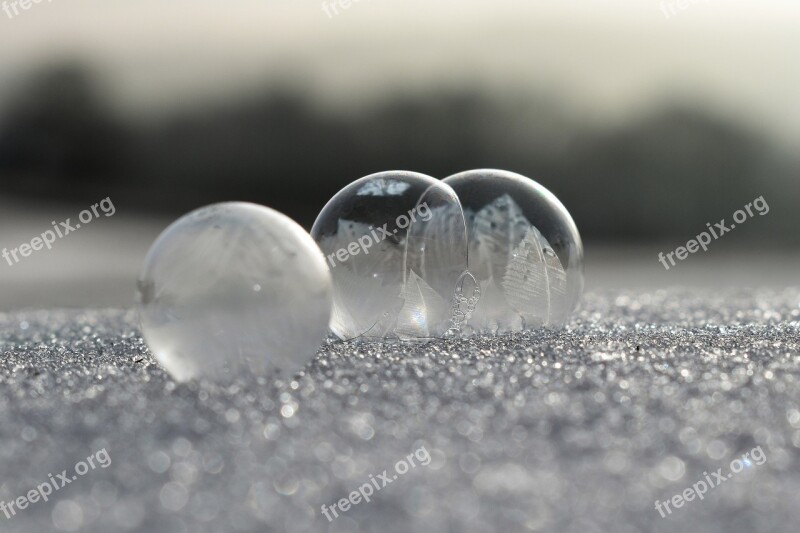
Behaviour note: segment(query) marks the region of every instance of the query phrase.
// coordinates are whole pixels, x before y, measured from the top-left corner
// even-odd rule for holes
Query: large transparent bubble
[[[447,185],[428,176],[411,172],[393,171],[367,176],[352,183],[335,195],[322,210],[313,226],[311,234],[322,250],[333,279],[334,306],[331,329],[341,339],[368,338],[426,339],[459,332],[463,322],[456,311],[460,304],[455,292],[467,266],[466,226],[457,196]]]
[[[469,243],[469,276],[466,280],[479,294],[467,317],[467,324],[475,332],[503,333],[563,324],[576,308],[583,290],[583,246],[577,229],[567,210],[555,196],[535,181],[511,172],[487,169],[463,172],[443,180],[456,192],[461,203],[466,221]]]
[[[330,275],[319,250],[307,233],[289,218],[269,208],[249,203],[223,203],[199,209],[179,219],[160,235],[149,251],[138,284],[138,307],[144,338],[157,359],[179,382],[200,376],[224,378],[243,372],[261,375],[272,368],[294,371],[300,368],[313,357],[326,336],[332,303]]]

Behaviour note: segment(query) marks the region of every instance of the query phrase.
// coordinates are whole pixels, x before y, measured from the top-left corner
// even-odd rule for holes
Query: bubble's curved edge
[[[316,242],[303,227],[290,217],[273,208],[252,202],[242,201],[225,201],[199,207],[180,216],[162,230],[150,246],[143,262],[136,282],[135,301],[136,315],[139,329],[147,347],[157,362],[170,376],[174,380],[179,383],[191,382],[206,377],[196,369],[175,370],[168,368],[147,340],[147,332],[144,326],[142,305],[139,294],[139,287],[143,282],[148,265],[152,262],[155,251],[164,241],[173,229],[190,219],[199,215],[210,214],[214,211],[224,208],[240,207],[257,211],[269,218],[283,222],[296,238],[297,242],[307,250],[327,280],[324,284],[325,298],[328,304],[328,324],[333,313],[333,292],[332,277],[325,261],[324,255]],[[327,327],[319,343],[318,351],[323,345],[328,332]],[[302,370],[301,366],[296,371]]]
[[[576,312],[581,308],[585,286],[585,266],[584,247],[582,238],[572,215],[559,198],[543,185],[532,178],[516,172],[494,168],[485,167],[462,171],[443,178],[442,182],[449,185],[448,180],[453,180],[465,178],[476,178],[481,176],[502,178],[524,182],[531,185],[545,198],[566,214],[566,220],[570,232],[574,235],[576,245],[575,256],[579,271],[578,282],[572,313]]]
[[[326,212],[341,198],[347,195],[354,189],[359,188],[366,183],[372,180],[379,178],[399,177],[404,178],[421,179],[429,183],[429,187],[426,191],[433,187],[443,184],[441,181],[429,175],[413,171],[403,170],[387,170],[373,173],[354,180],[343,187],[328,200],[320,210],[315,220],[309,233],[311,238],[322,254],[326,269],[330,274],[330,269],[327,263],[317,241],[319,237],[320,228]],[[358,340],[365,340],[370,338],[365,336],[370,330],[368,330],[354,337],[348,337],[341,332],[337,332],[335,328],[329,327],[330,333],[343,342]],[[455,192],[451,187],[447,186],[447,190],[455,196]],[[331,307],[331,318],[333,315],[334,304],[332,300]]]
[[[369,181],[378,178],[396,177],[421,178],[430,182],[431,186],[442,182],[431,176],[418,172],[403,170],[391,170],[373,173],[357,179],[347,184],[331,197],[320,210],[312,226],[310,233],[311,237],[316,241],[322,216],[327,210],[331,206],[339,199],[346,194],[352,189],[357,188]]]
[[[570,227],[576,238],[576,242],[579,246],[579,255],[582,260],[583,256],[583,243],[579,231],[572,215],[559,198],[543,185],[537,181],[527,176],[515,172],[492,168],[478,168],[457,173],[449,176],[440,181],[447,184],[447,180],[485,175],[502,178],[517,179],[531,184],[540,193],[551,202],[561,208],[568,216],[568,220]]]

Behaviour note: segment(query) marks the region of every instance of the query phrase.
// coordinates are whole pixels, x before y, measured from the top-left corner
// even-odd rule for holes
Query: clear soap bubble
[[[341,339],[366,338],[422,339],[442,336],[461,326],[452,311],[460,304],[454,299],[454,292],[467,267],[466,226],[457,196],[450,187],[431,177],[411,172],[393,171],[367,176],[352,183],[335,195],[322,210],[313,226],[311,234],[322,250],[332,275],[334,308],[330,329]]]
[[[189,213],[168,227],[158,238],[149,251],[138,282],[138,308],[144,337],[157,360],[180,382],[201,376],[222,378],[242,373],[261,375],[272,368],[294,372],[312,359],[327,334],[331,311],[331,280],[322,255],[314,242],[302,228],[286,216],[263,206],[237,202],[211,205]]]
[[[476,332],[503,333],[563,324],[576,308],[583,290],[583,246],[577,229],[567,210],[555,196],[535,181],[514,173],[498,170],[472,170],[443,179],[456,193],[461,203],[466,221],[469,243],[469,273],[460,283],[469,287],[459,289],[460,294],[473,294],[472,298],[466,298],[465,309],[467,327]]]

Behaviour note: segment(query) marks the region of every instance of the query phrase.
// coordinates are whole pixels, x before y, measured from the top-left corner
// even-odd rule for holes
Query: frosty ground
[[[580,313],[565,329],[504,337],[408,344],[330,343],[299,375],[247,380],[223,386],[207,383],[176,384],[153,360],[140,336],[132,310],[29,311],[0,314],[0,500],[10,502],[98,450],[107,449],[112,465],[93,470],[58,491],[49,501],[32,504],[8,520],[0,513],[1,531],[187,531],[347,531],[414,532],[485,531],[632,532],[636,531],[775,532],[793,530],[800,519],[796,496],[800,487],[800,290],[724,291],[670,291],[588,293]],[[322,505],[342,500],[371,477],[389,469],[422,445],[431,453],[430,465],[415,468],[330,522],[319,512]],[[663,518],[654,507],[759,445],[767,458]]]

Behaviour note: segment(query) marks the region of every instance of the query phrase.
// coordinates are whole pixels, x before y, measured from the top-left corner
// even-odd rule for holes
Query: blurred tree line
[[[526,96],[498,101],[470,91],[398,97],[357,112],[324,111],[293,90],[264,91],[263,95],[211,109],[199,106],[190,112],[177,112],[151,125],[121,120],[85,68],[64,65],[46,69],[23,84],[0,110],[0,174],[3,196],[91,203],[110,195],[120,210],[179,214],[202,205],[223,200],[249,200],[277,208],[308,227],[327,200],[349,181],[380,170],[405,169],[440,177],[471,168],[494,167],[512,170],[534,178],[554,192],[572,213],[585,239],[624,241],[687,239],[762,194],[771,207],[770,215],[737,231],[741,238],[772,242],[797,242],[792,204],[798,196],[798,165],[746,128],[693,108],[669,106],[625,125],[606,128],[589,127],[559,111],[558,103]]]

